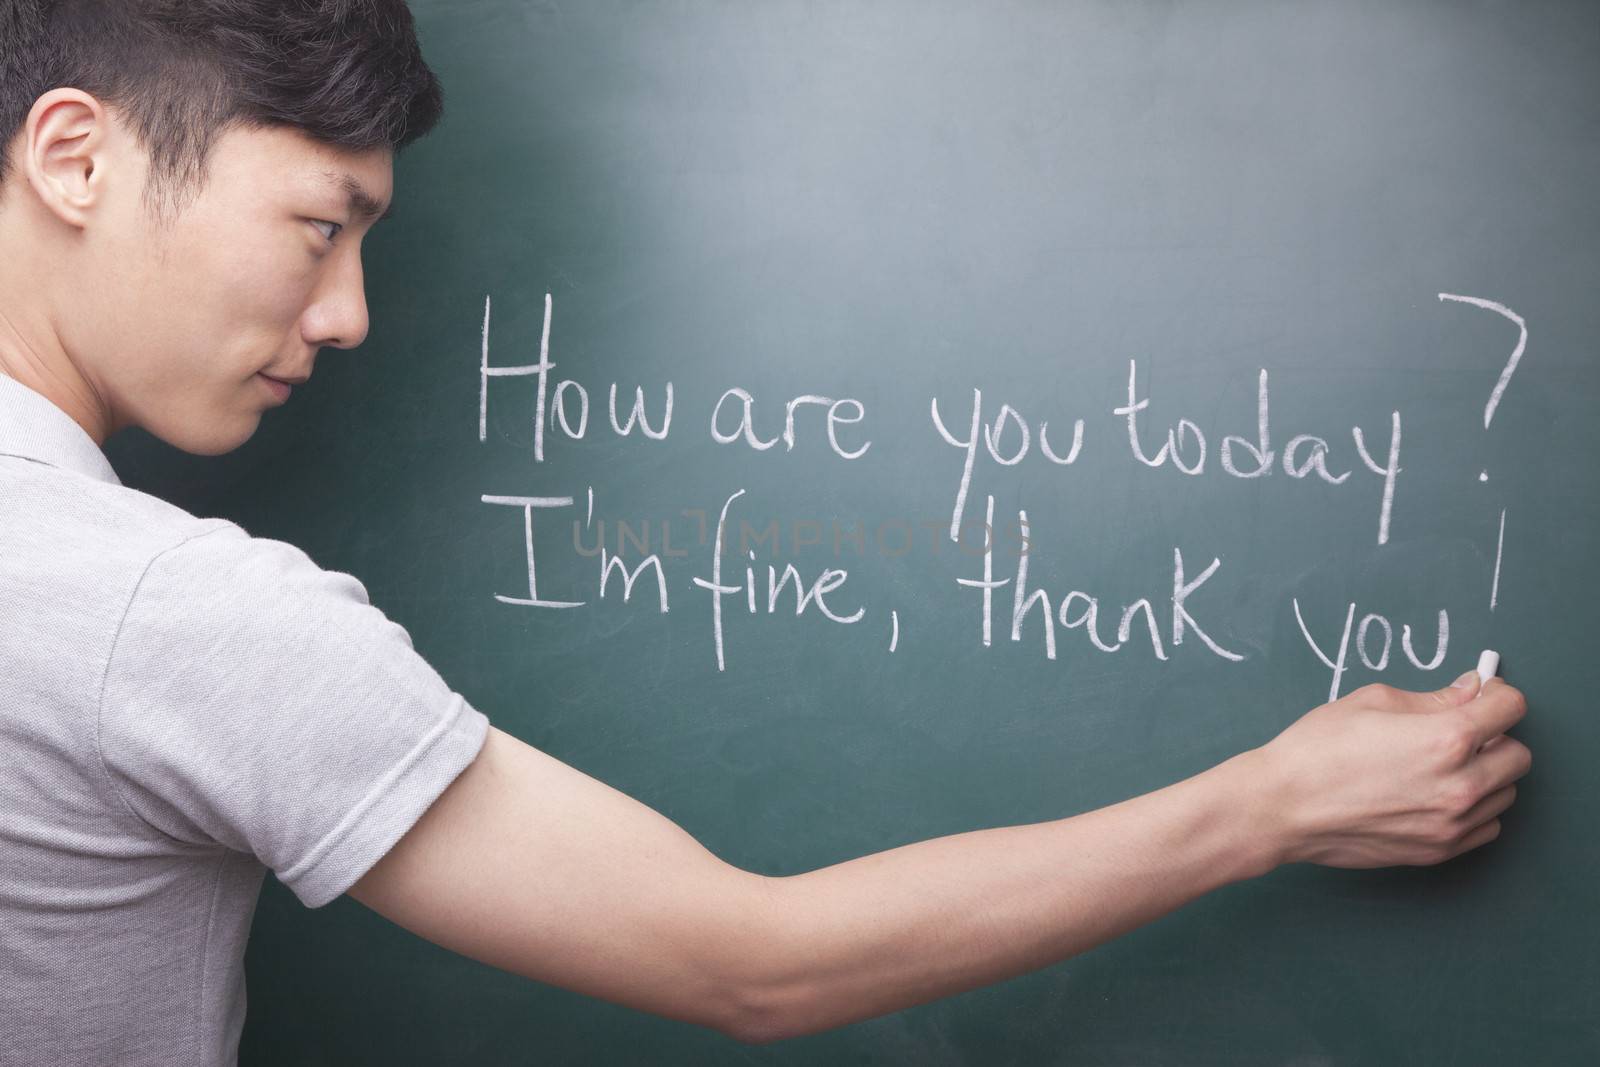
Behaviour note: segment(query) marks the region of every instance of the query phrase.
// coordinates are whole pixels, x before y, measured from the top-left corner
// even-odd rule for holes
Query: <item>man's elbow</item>
[[[782,878],[757,877],[754,916],[742,925],[741,936],[731,938],[723,947],[733,952],[733,958],[727,961],[724,1006],[719,1029],[731,1038],[748,1045],[765,1045],[803,1034],[794,1024],[802,1014],[799,1009],[800,985],[795,979],[793,954],[787,948],[795,943],[785,934],[788,917],[777,899]]]
[[[739,988],[730,999],[731,1003],[721,1028],[726,1035],[746,1045],[765,1045],[800,1035],[791,1024],[796,1014],[779,998],[773,996],[760,983]]]
[[[764,1045],[773,1043],[790,1035],[784,1032],[781,1019],[774,1015],[768,1007],[754,1002],[755,998],[741,996],[736,998],[721,1029],[726,1035],[743,1044],[750,1045]]]

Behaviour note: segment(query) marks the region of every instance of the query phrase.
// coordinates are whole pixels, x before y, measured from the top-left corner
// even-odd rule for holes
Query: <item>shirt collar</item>
[[[0,373],[0,454],[23,457],[63,469],[72,470],[114,485],[122,484],[102,450],[79,424],[45,397],[5,374]]]

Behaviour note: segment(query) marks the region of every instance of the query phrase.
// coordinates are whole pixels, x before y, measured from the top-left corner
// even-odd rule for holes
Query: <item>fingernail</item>
[[[1477,678],[1477,674],[1476,670],[1469,670],[1462,675],[1452,683],[1452,687],[1459,688],[1471,688],[1474,682]]]

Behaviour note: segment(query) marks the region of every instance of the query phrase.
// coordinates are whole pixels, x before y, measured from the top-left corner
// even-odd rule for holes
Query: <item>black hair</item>
[[[181,210],[184,198],[203,187],[215,138],[231,127],[292,127],[325,144],[359,150],[387,145],[397,151],[429,131],[442,114],[442,87],[421,56],[410,11],[403,0],[0,0],[0,186],[13,168],[7,150],[39,95],[63,85],[87,92],[121,114],[149,154],[152,170],[143,194],[158,216]]]

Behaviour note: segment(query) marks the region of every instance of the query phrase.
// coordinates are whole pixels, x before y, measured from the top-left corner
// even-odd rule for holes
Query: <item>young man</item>
[[[101,449],[108,437],[133,424],[190,453],[235,449],[309,375],[321,347],[356,348],[367,333],[360,242],[392,197],[392,154],[434,125],[442,100],[400,0],[0,0],[0,737],[0,1065],[233,1063],[246,1004],[241,961],[256,896],[269,868],[310,908],[346,893],[425,938],[512,972],[760,1042],[837,1026],[1006,978],[1063,959],[1165,914],[1206,891],[1298,861],[1346,867],[1436,863],[1493,840],[1531,755],[1504,732],[1526,713],[1521,694],[1498,680],[1415,694],[1373,685],[1310,712],[1269,743],[1161,790],[1069,819],[941,837],[784,879],[728,866],[663,816],[493,727],[423,661],[352,576],[318,569],[302,551],[122,487]]]

